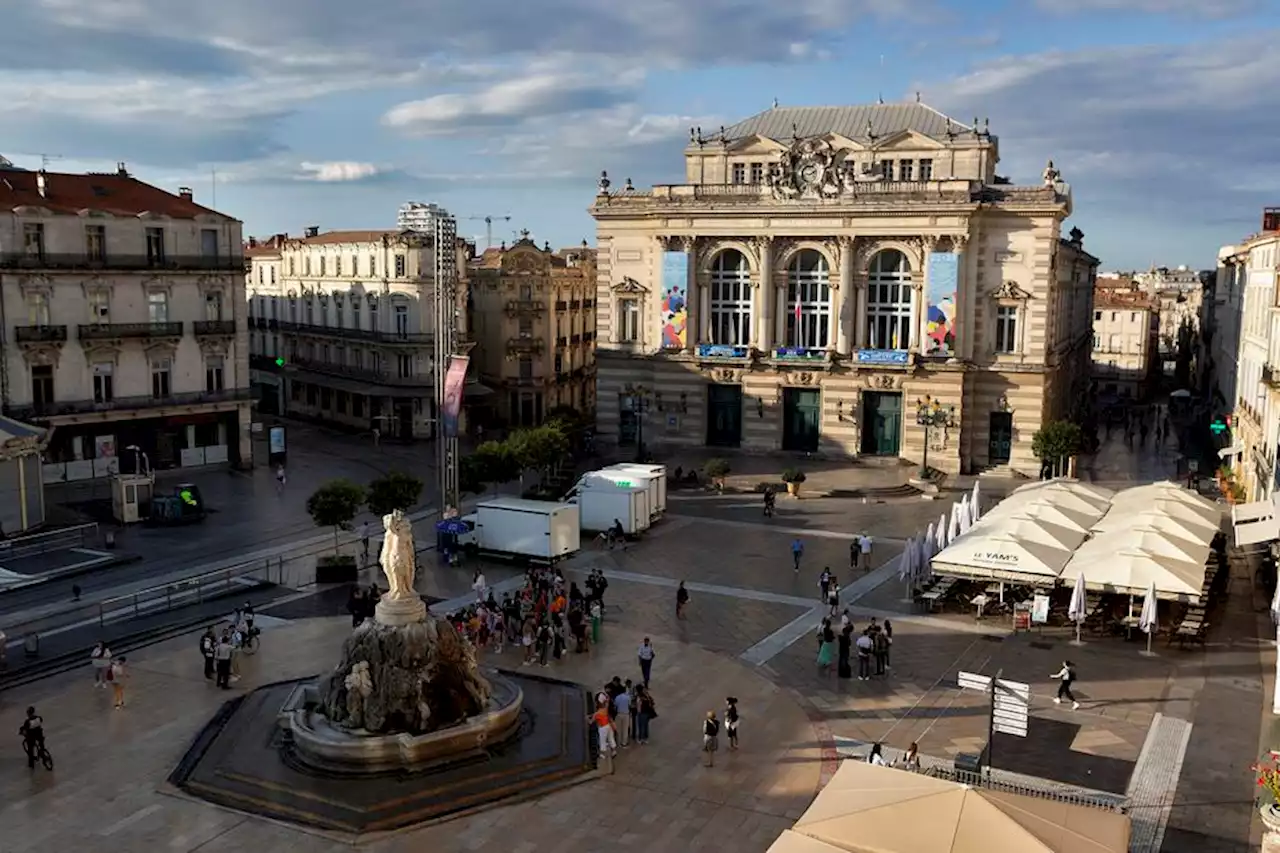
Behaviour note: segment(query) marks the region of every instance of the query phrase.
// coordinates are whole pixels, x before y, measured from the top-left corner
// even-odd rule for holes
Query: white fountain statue
[[[385,535],[380,554],[380,562],[388,582],[389,591],[382,595],[375,609],[375,619],[380,624],[390,626],[402,626],[424,621],[426,617],[426,606],[415,589],[416,557],[411,523],[401,510],[395,510],[383,517]]]

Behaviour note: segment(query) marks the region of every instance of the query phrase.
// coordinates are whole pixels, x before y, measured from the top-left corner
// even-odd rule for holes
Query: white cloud
[[[302,175],[305,179],[321,182],[348,182],[365,180],[380,175],[385,171],[373,163],[346,161],[333,161],[320,163],[304,162],[300,164]]]

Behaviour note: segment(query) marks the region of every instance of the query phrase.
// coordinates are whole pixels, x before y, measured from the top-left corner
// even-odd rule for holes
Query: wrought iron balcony
[[[546,302],[542,300],[511,300],[506,303],[505,309],[506,313],[514,315],[519,314],[542,314],[546,309]]]
[[[9,414],[20,420],[39,421],[54,417],[107,412],[145,410],[184,405],[199,405],[245,401],[251,398],[249,389],[227,389],[218,391],[182,392],[159,396],[146,395],[121,397],[99,400],[56,401],[45,403],[10,407]]]
[[[27,252],[0,253],[0,269],[15,269],[59,271],[99,270],[175,272],[197,271],[202,272],[243,272],[245,267],[244,256],[215,256],[193,255],[115,254]]]
[[[564,347],[568,345],[568,336],[560,336],[556,338],[556,347]]]
[[[277,318],[255,317],[250,317],[249,322],[250,327],[260,330],[268,330],[275,331],[280,327]]]
[[[581,302],[578,300],[572,300],[569,304],[569,309],[575,311],[580,310],[581,306]]]
[[[194,321],[193,326],[193,332],[196,337],[213,336],[227,336],[236,334],[235,320],[206,320],[204,321]]]
[[[575,334],[571,336],[570,341],[571,345],[577,345],[582,343],[583,338],[581,334]]]
[[[68,328],[64,325],[39,325],[37,326],[18,326],[14,327],[15,341],[20,344],[29,343],[62,343],[68,340]]]
[[[555,304],[555,310],[558,312],[562,312],[568,310],[568,302],[564,300],[558,300]]]
[[[545,343],[542,338],[524,337],[512,338],[507,341],[507,351],[514,353],[522,353],[541,354],[545,348]]]
[[[160,323],[120,323],[82,324],[78,326],[78,337],[82,340],[129,339],[152,338],[182,338],[184,324],[179,321]]]
[[[362,329],[336,327],[287,321],[279,321],[277,325],[281,332],[303,335],[397,345],[410,345],[419,346],[433,343],[434,337],[430,333],[386,332]]]
[[[532,376],[528,377],[508,377],[503,381],[507,386],[514,387],[537,387],[542,386],[545,382],[545,378],[540,376]]]
[[[377,385],[390,386],[429,387],[434,384],[430,376],[399,377],[384,369],[360,367],[304,358],[293,358],[286,361],[286,366],[317,375],[350,379]]]

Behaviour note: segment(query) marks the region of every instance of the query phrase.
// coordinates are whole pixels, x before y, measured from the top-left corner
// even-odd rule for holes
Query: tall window
[[[145,236],[148,264],[153,266],[163,263],[165,258],[165,248],[164,229],[160,227],[147,227]]]
[[[1017,322],[1018,309],[1014,306],[1001,305],[996,308],[996,321],[995,348],[997,353],[1014,353],[1018,351]]]
[[[99,225],[91,225],[85,227],[86,237],[86,252],[88,260],[102,262],[106,261],[106,243],[105,226]]]
[[[161,358],[151,361],[151,397],[159,399],[168,398],[171,394],[171,360],[167,358]]]
[[[409,331],[409,325],[408,306],[399,302],[394,307],[394,318],[396,335],[402,338],[406,338]]]
[[[89,293],[89,306],[90,324],[105,324],[110,322],[110,295],[108,290],[94,290]]]
[[[219,321],[223,319],[223,293],[219,290],[213,290],[206,294],[205,307],[206,320],[211,321]]]
[[[624,343],[636,343],[640,341],[640,305],[638,299],[619,299],[618,304],[616,334],[616,341]]]
[[[361,295],[357,293],[353,293],[351,300],[351,307],[353,328],[357,330],[361,330]]]
[[[202,229],[201,234],[201,248],[202,256],[208,258],[216,258],[219,253],[219,248],[218,231],[215,229]]]
[[[169,322],[168,301],[168,294],[163,291],[150,291],[147,296],[148,318],[149,323],[158,324]]]
[[[829,267],[825,257],[815,250],[807,249],[799,252],[792,258],[787,271],[787,322],[786,337],[788,346],[819,349],[829,347],[831,340],[831,299]]]
[[[50,301],[48,295],[43,292],[31,292],[27,298],[28,319],[30,325],[38,327],[46,327],[50,325],[51,319]]]
[[[913,292],[910,267],[904,254],[896,250],[883,250],[874,256],[869,267],[867,308],[868,330],[868,348],[873,349],[907,350],[912,344]]]
[[[92,367],[93,375],[93,398],[96,403],[110,403],[114,398],[114,365],[110,362],[94,363]]]
[[[739,251],[730,249],[722,252],[715,258],[710,275],[710,311],[712,343],[728,345],[750,345],[752,302],[752,290],[747,259]]]
[[[206,392],[220,392],[224,390],[224,359],[221,357],[209,357],[206,361]]]
[[[51,406],[54,402],[54,369],[52,365],[32,365],[31,370],[32,394],[32,402],[37,408]]]

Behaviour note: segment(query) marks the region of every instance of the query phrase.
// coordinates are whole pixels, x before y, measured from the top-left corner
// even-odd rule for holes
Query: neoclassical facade
[[[944,471],[975,471],[1004,466],[1035,475],[1031,438],[1044,420],[1082,416],[1087,405],[1093,286],[1098,261],[1084,251],[1079,230],[1062,239],[1061,224],[1071,212],[1071,190],[1050,163],[1038,186],[1015,186],[997,175],[998,141],[983,127],[962,125],[920,103],[837,108],[775,108],[708,136],[695,129],[686,152],[686,183],[638,190],[628,181],[619,189],[604,176],[591,212],[598,222],[598,441],[794,452],[841,457],[897,457],[920,463],[925,455],[926,427],[916,421],[926,399],[954,415],[927,429],[929,466]]]

